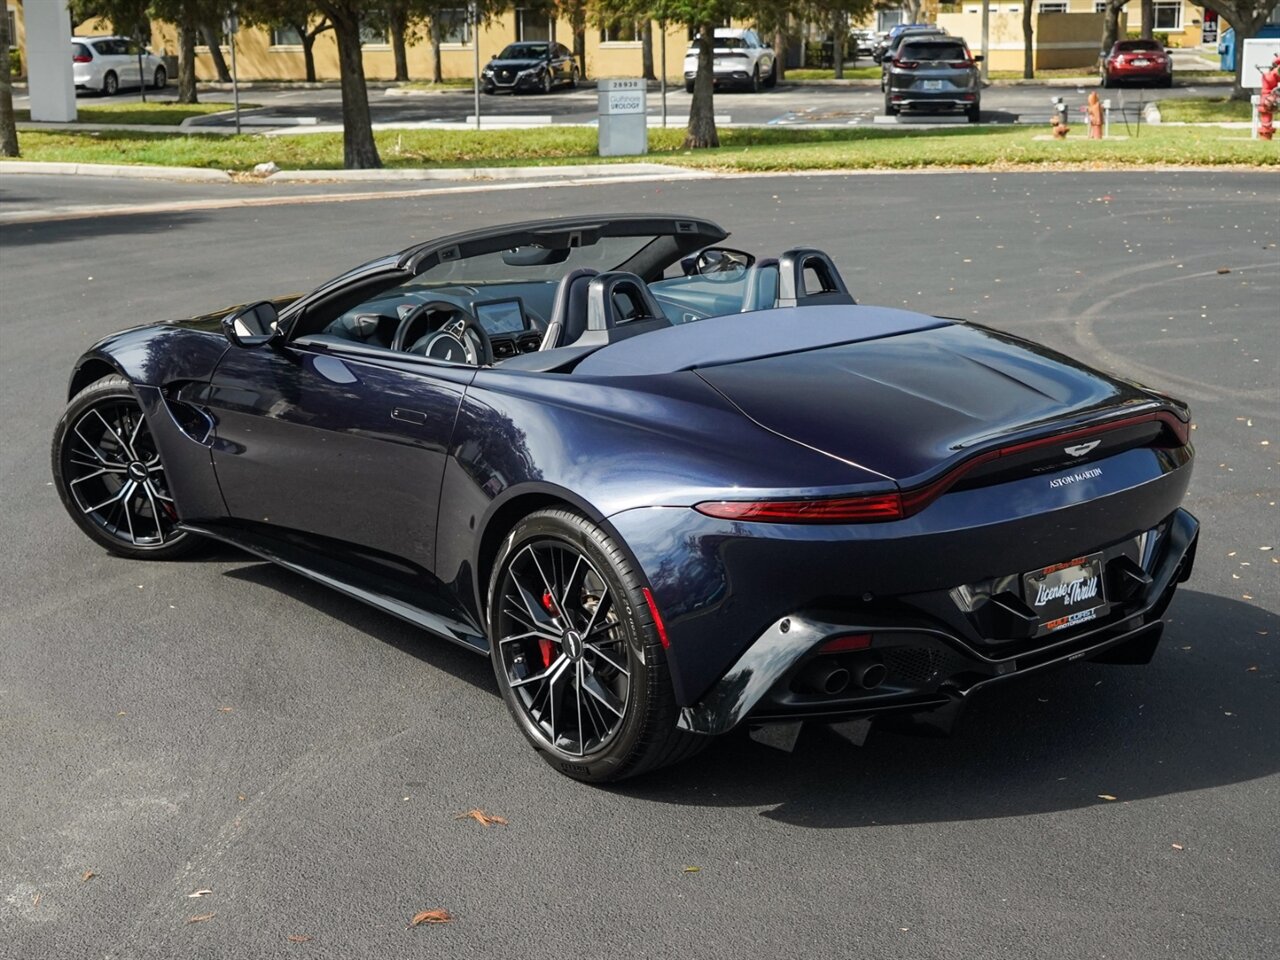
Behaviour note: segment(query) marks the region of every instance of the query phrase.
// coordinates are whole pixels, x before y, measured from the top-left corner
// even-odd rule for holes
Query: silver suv
[[[983,57],[972,55],[963,38],[931,36],[905,39],[888,65],[885,94],[885,115],[894,116],[905,110],[920,110],[933,111],[950,110],[963,111],[971,123],[979,122],[981,89],[978,66]]]

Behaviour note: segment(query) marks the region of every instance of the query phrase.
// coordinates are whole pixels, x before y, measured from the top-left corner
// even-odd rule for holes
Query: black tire
[[[119,82],[118,77],[114,71],[108,71],[104,76],[103,80],[102,95],[107,96],[113,96],[119,91]]]
[[[969,123],[975,124],[980,122],[981,112],[980,103],[974,103],[972,106],[966,109],[967,118]]]
[[[757,93],[761,90],[762,82],[758,63],[754,68],[749,83],[749,90],[753,93]]]
[[[695,82],[693,81],[686,80],[684,87],[686,93],[691,94],[694,92]]]
[[[776,58],[772,62],[770,71],[764,82],[764,86],[768,89],[774,89],[778,81],[778,66]]]
[[[563,774],[577,780],[600,783],[626,778],[683,760],[703,748],[712,738],[677,729],[678,714],[664,650],[643,592],[645,586],[623,550],[599,527],[570,510],[550,509],[529,515],[506,537],[496,559],[488,593],[488,616],[492,662],[501,693],[516,724],[546,762]]]
[[[157,68],[154,74],[154,89],[165,89],[167,82],[167,73],[164,67],[162,66]]]
[[[571,74],[571,78],[569,84],[570,89],[577,89],[579,85],[579,71],[577,67],[574,67]]]
[[[884,105],[884,115],[889,117],[898,116],[901,108],[892,103],[890,95],[886,93]]]
[[[203,546],[200,538],[176,528],[178,521],[162,464],[140,406],[127,379],[114,375],[95,381],[72,398],[54,432],[51,451],[53,482],[70,516],[91,539],[116,555],[137,559],[175,559]]]
[[[496,90],[496,86],[492,84],[485,84],[482,86],[482,90],[485,95],[491,95],[495,94]]]
[[[1163,88],[1172,88],[1173,84],[1173,77],[1170,75],[1162,80],[1160,84]]]
[[[548,71],[544,73],[540,87],[540,92],[543,94],[551,94],[554,85],[553,80],[552,73]]]
[[[1102,72],[1100,75],[1100,85],[1104,88],[1112,88],[1115,84],[1106,73]]]

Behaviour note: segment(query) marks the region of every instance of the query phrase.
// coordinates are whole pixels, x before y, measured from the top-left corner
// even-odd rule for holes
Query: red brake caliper
[[[551,640],[546,638],[539,638],[539,643],[544,669],[549,668],[557,645]],[[559,615],[553,598],[550,592],[544,592],[541,602],[544,607],[553,617]]]

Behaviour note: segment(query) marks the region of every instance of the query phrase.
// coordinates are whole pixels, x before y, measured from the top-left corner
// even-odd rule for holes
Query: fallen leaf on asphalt
[[[246,798],[245,794],[239,793],[237,796],[237,800],[241,802],[245,802]]]
[[[223,706],[218,708],[218,712],[229,713],[234,711],[234,708],[230,706]]]
[[[33,898],[32,903],[32,908],[38,907],[42,897],[42,893],[36,893]]]
[[[701,868],[698,866],[687,866],[683,867],[683,873],[696,873],[701,871]]]
[[[86,870],[81,877],[81,882],[86,882],[93,879],[97,874],[90,870]]]
[[[302,935],[294,934],[289,936],[286,938],[289,942],[296,943],[304,943],[313,940],[313,937],[309,935]]]
[[[422,924],[439,924],[450,923],[453,919],[450,913],[444,909],[432,909],[419,912],[411,919],[410,926],[415,927]]]
[[[128,716],[126,715],[128,714],[124,711],[118,711],[116,715],[118,717]]]
[[[1216,272],[1220,275],[1227,274],[1231,274],[1231,269],[1227,267],[1219,267]]]
[[[217,915],[212,912],[207,914],[197,915],[189,917],[187,921],[188,924],[204,922],[211,920]]]
[[[187,895],[187,898],[199,898],[213,893],[213,891],[208,889],[199,889]]]
[[[1113,801],[1117,800],[1117,797],[1112,795],[1106,794],[1097,795],[1099,799],[1106,801]]]
[[[1171,846],[1174,850],[1182,851],[1184,848],[1182,844],[1172,843]]]
[[[1255,665],[1249,666],[1246,670],[1246,672],[1259,672],[1259,667]]]
[[[477,808],[468,811],[455,817],[456,820],[468,819],[472,819],[479,823],[483,826],[487,827],[493,824],[502,825],[507,825],[507,820],[500,816],[487,814],[484,810]]]

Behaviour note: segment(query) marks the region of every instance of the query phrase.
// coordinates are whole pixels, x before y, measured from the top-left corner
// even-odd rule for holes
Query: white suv
[[[736,85],[757,91],[762,87],[774,87],[777,79],[775,52],[759,38],[755,31],[747,29],[719,28],[714,31],[714,83],[716,87]],[[698,61],[698,46],[692,42],[684,61],[685,90],[693,93]]]
[[[167,72],[162,60],[134,40],[122,37],[107,36],[103,37],[73,37],[71,47],[74,81],[77,89],[95,90],[105,95],[113,95],[122,87],[140,87],[143,78],[148,86],[163,88],[167,82]],[[141,79],[139,73],[139,54],[141,54]]]

